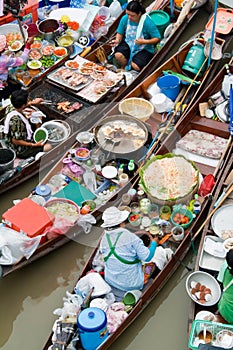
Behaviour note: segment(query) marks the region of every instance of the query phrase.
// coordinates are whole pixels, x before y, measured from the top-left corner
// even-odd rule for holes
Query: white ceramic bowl
[[[204,307],[207,306],[211,306],[216,304],[219,300],[221,295],[221,291],[220,286],[216,279],[211,275],[208,273],[201,271],[196,271],[192,273],[191,273],[186,280],[186,290],[190,298],[195,302],[200,305]],[[199,302],[199,301],[191,292],[191,282],[194,282],[199,283],[206,286],[206,288],[210,288],[212,296],[211,300],[204,303]]]
[[[220,331],[219,331],[216,336],[216,340],[217,344],[225,349],[232,349],[233,343],[233,332],[228,329],[224,329]]]

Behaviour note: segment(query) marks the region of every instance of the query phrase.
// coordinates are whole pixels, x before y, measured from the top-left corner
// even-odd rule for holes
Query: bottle
[[[133,176],[135,168],[134,160],[130,160],[128,164],[128,174],[130,177]]]
[[[196,215],[200,213],[201,209],[201,204],[199,200],[198,199],[198,194],[195,194],[194,196],[193,211],[195,215],[196,213]]]
[[[19,171],[23,168],[31,163],[35,160],[35,157],[33,156],[30,157],[20,162],[18,166],[18,171]]]
[[[118,169],[118,176],[120,176],[124,171],[124,164],[120,164],[119,168]]]

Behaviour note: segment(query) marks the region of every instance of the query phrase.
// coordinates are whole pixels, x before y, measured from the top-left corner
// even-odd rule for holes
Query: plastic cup
[[[139,290],[134,290],[126,292],[123,298],[123,303],[126,305],[135,305],[141,296],[142,292]]]

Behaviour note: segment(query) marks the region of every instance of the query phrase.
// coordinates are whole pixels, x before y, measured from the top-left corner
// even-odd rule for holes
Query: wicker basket
[[[127,114],[136,118],[142,121],[144,121],[148,120],[153,113],[154,111],[154,107],[152,103],[142,98],[129,98],[124,100],[119,103],[119,110],[121,114]]]

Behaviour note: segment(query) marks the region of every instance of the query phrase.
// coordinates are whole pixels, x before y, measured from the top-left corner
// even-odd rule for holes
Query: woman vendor
[[[232,249],[228,251],[226,256],[226,260],[221,268],[218,276],[218,280],[223,283],[223,289],[222,294],[220,300],[218,304],[218,309],[221,315],[228,323],[233,324],[233,251]]]
[[[100,251],[104,259],[105,265],[104,269],[105,279],[111,286],[122,291],[126,291],[138,289],[141,290],[144,284],[144,275],[142,267],[142,261],[150,261],[155,252],[158,241],[157,238],[152,241],[149,248],[146,247],[141,239],[137,235],[122,227],[122,223],[127,219],[129,214],[128,211],[121,211],[113,205],[105,210],[102,217],[103,221],[102,227],[106,228],[106,230],[100,244]]]
[[[12,106],[9,107],[6,112],[6,117],[4,123],[5,142],[7,147],[13,149],[16,153],[17,157],[25,159],[31,156],[35,156],[39,152],[44,152],[48,151],[53,147],[48,143],[46,144],[42,141],[35,143],[32,138],[33,134],[33,131],[29,121],[25,115],[23,114],[23,110],[30,105],[40,103],[42,99],[38,98],[33,101],[28,102],[28,93],[24,90],[17,90],[12,93],[11,98],[11,102]]]
[[[0,93],[1,97],[5,99],[9,97],[13,91],[21,88],[21,85],[16,83],[12,83],[8,81],[8,69],[12,67],[17,67],[23,65],[26,61],[28,57],[28,53],[30,48],[30,43],[32,42],[33,38],[28,39],[23,52],[21,56],[13,57],[8,55],[3,52],[5,50],[6,46],[6,36],[4,35],[0,35],[0,89]]]
[[[154,55],[155,50],[155,46],[160,40],[160,35],[159,31],[149,15],[145,13],[145,10],[139,2],[134,0],[129,2],[126,8],[126,14],[121,19],[117,31],[116,38],[111,43],[112,46],[116,46],[114,52],[116,61],[122,69],[130,70],[131,68],[139,72],[143,67],[147,65]]]

